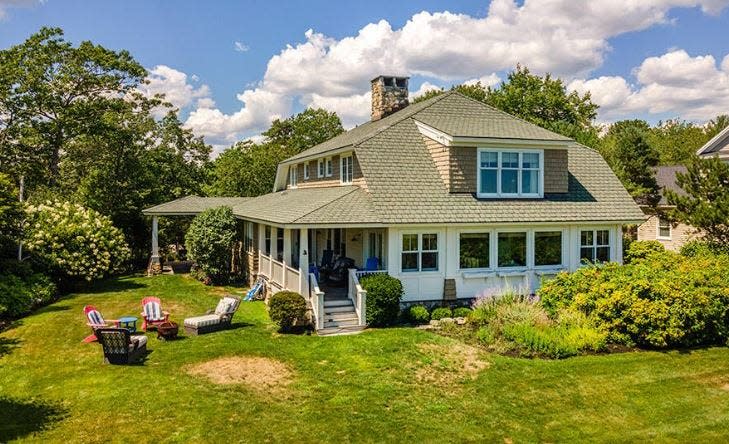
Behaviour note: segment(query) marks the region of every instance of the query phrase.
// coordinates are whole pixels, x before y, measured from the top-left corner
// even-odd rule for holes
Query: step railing
[[[323,329],[324,319],[324,293],[320,289],[316,277],[313,273],[309,273],[309,297],[311,304],[314,320],[314,324],[317,331]]]
[[[367,292],[362,287],[359,281],[358,271],[355,269],[349,269],[349,282],[348,297],[352,300],[358,319],[359,326],[366,326],[366,306]]]

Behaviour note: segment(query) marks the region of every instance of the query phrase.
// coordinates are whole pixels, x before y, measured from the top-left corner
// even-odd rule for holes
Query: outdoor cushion
[[[105,325],[105,322],[101,314],[98,310],[92,310],[87,313],[87,315],[89,320],[91,324],[96,325]]]
[[[215,314],[221,315],[233,313],[237,310],[237,308],[239,301],[238,299],[229,297],[223,297],[219,302],[215,310]]]
[[[138,348],[145,346],[147,342],[147,337],[143,335],[138,335],[140,336],[134,336],[132,337],[130,342],[129,349],[130,351],[134,349],[135,349],[135,344],[137,349]]]
[[[214,314],[209,315],[205,315],[184,319],[184,325],[187,326],[197,328],[213,325],[220,323],[221,319],[220,315]]]
[[[164,319],[161,311],[160,304],[153,302],[149,302],[144,305],[144,313],[147,319],[147,320],[154,321]]]

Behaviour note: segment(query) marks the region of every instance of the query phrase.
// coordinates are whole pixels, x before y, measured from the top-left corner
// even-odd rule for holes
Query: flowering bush
[[[93,210],[67,202],[49,201],[43,204],[28,207],[25,231],[27,248],[37,260],[49,269],[52,273],[67,277],[89,281],[101,278],[120,269],[130,256],[130,251],[120,230],[113,226],[109,218]]]

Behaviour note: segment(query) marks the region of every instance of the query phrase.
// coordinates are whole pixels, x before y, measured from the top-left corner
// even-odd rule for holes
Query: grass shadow
[[[0,442],[6,442],[24,437],[48,429],[55,423],[63,419],[67,414],[67,410],[59,404],[52,404],[35,399],[21,400],[2,396],[0,399]]]
[[[10,353],[14,349],[18,347],[20,343],[20,339],[14,338],[0,338],[0,357],[5,356],[3,355]]]
[[[94,294],[125,291],[146,288],[147,286],[141,283],[135,281],[132,279],[140,277],[139,275],[131,275],[115,279],[104,279],[93,283],[87,286],[80,287],[72,290],[72,295],[77,293]],[[64,296],[68,297],[69,295]]]

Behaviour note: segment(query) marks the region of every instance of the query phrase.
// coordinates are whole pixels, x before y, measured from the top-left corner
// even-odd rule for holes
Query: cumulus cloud
[[[140,86],[139,89],[142,93],[149,97],[159,94],[165,94],[165,100],[171,103],[175,108],[182,109],[188,107],[197,99],[197,106],[206,107],[211,107],[215,105],[210,98],[210,90],[208,86],[204,84],[197,87],[189,82],[187,74],[165,65],[158,65],[148,71],[147,79],[148,83]],[[197,83],[197,78],[193,74],[192,81]]]
[[[633,72],[637,84],[631,85],[625,78],[617,76],[574,81],[567,87],[581,92],[590,91],[594,102],[601,106],[600,117],[604,120],[614,120],[627,117],[636,113],[663,114],[667,113],[693,120],[706,120],[717,115],[729,112],[729,55],[725,56],[719,65],[712,55],[691,56],[684,50],[677,49],[660,56],[647,58]]]
[[[303,42],[287,46],[269,60],[262,80],[239,95],[242,105],[239,111],[229,115],[212,108],[195,110],[186,123],[199,133],[217,140],[231,140],[263,130],[274,115],[290,115],[294,104],[326,107],[340,113],[346,123],[365,120],[369,114],[369,80],[380,74],[421,76],[444,85],[478,78],[489,85],[499,81],[496,73],[513,68],[519,62],[538,73],[550,72],[567,79],[585,79],[590,72],[602,64],[606,53],[610,50],[609,39],[618,35],[672,22],[669,12],[674,8],[697,7],[708,14],[716,14],[729,4],[729,0],[654,0],[637,2],[633,0],[590,1],[556,0],[527,0],[520,4],[513,0],[493,0],[483,18],[448,12],[421,12],[414,15],[400,29],[395,29],[385,20],[368,24],[349,37],[336,39],[310,29],[305,33]],[[606,100],[618,101],[605,86],[603,93]],[[589,87],[597,89],[599,82],[594,78]],[[575,89],[589,81],[582,80],[583,84],[574,83]],[[413,95],[424,92],[423,85]]]

